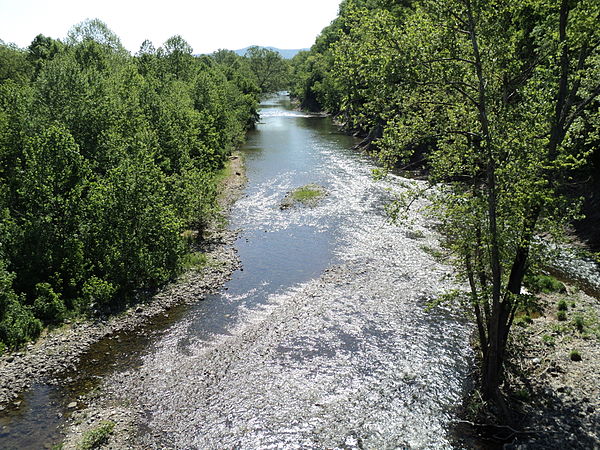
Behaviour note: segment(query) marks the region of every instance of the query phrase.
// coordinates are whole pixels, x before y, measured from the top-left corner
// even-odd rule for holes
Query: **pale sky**
[[[21,47],[27,47],[38,33],[62,40],[72,26],[88,18],[97,18],[105,22],[120,38],[123,44],[130,52],[135,53],[145,39],[150,39],[157,48],[172,35],[180,34],[193,48],[195,53],[209,53],[220,48],[235,50],[251,45],[270,46],[286,49],[304,48],[312,45],[318,33],[336,17],[340,0],[170,0],[159,2],[148,0],[0,0],[0,39],[7,43],[14,43]]]

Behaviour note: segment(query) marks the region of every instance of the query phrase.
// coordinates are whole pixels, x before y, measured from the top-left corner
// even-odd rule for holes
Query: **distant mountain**
[[[284,59],[290,59],[294,57],[299,51],[309,50],[308,48],[300,49],[281,49],[273,47],[263,47],[270,50],[278,52]],[[235,53],[243,57],[247,51],[251,47],[247,47],[239,50],[234,50]]]

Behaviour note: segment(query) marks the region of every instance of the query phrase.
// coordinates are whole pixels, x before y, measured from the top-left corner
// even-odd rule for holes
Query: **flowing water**
[[[465,391],[473,356],[468,344],[470,326],[458,315],[444,308],[427,309],[427,302],[452,285],[449,269],[430,256],[439,244],[433,227],[417,212],[412,212],[411,222],[401,226],[389,224],[384,208],[405,183],[419,183],[393,176],[380,183],[372,179],[373,161],[351,149],[356,140],[337,131],[330,119],[292,111],[287,96],[281,95],[262,103],[261,121],[244,146],[248,183],[244,195],[234,206],[230,226],[241,230],[236,245],[243,266],[217,295],[170,315],[177,317],[142,338],[128,337],[125,358],[107,350],[113,369],[102,371],[96,384],[112,402],[144,411],[145,423],[135,442],[144,448],[451,448],[452,419]],[[323,186],[328,195],[313,206],[279,208],[289,190],[311,183]],[[110,365],[105,361],[94,366]]]

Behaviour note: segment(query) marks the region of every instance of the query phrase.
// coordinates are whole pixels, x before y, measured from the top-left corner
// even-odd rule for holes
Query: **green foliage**
[[[567,319],[567,315],[565,311],[561,310],[557,312],[557,320],[560,321],[566,321]]]
[[[108,442],[109,436],[111,435],[116,424],[112,421],[103,421],[96,427],[84,433],[81,441],[77,447],[78,450],[92,450],[100,447],[104,444]]]
[[[600,20],[600,6],[591,0],[549,2],[534,0],[522,2],[497,2],[417,0],[397,3],[381,0],[345,0],[340,7],[339,17],[324,30],[308,54],[299,54],[292,62],[292,92],[307,107],[316,105],[337,115],[347,128],[362,132],[377,150],[387,169],[423,160],[427,165],[429,186],[416,194],[429,197],[429,211],[440,225],[460,278],[470,286],[470,300],[456,299],[474,316],[482,349],[482,389],[487,399],[498,400],[502,368],[508,334],[526,299],[521,293],[525,274],[530,274],[524,283],[534,291],[564,291],[564,286],[550,277],[538,276],[537,262],[544,257],[545,247],[538,238],[559,239],[566,224],[578,217],[578,201],[570,201],[565,192],[575,170],[586,166],[600,122],[599,108],[600,40],[593,24]],[[389,209],[398,220],[415,195],[414,190]]]
[[[42,328],[41,322],[35,318],[29,307],[23,304],[23,298],[18,296],[14,291],[12,286],[15,275],[6,271],[6,266],[4,262],[0,260],[0,341],[3,345],[3,347],[14,348],[26,340],[32,339],[38,336]]]
[[[205,254],[201,252],[192,252],[187,254],[186,254],[183,260],[183,267],[188,270],[190,269],[199,270],[208,264],[208,260]]]
[[[18,83],[27,83],[32,76],[33,68],[23,51],[13,45],[7,45],[2,41],[0,39],[0,83],[8,80],[12,80]]]
[[[92,308],[98,306],[102,307],[110,303],[116,291],[116,289],[114,285],[95,276],[91,276],[83,285],[81,294],[82,298],[77,306],[80,312],[84,312],[88,311]]]
[[[136,56],[130,56],[114,33],[100,20],[89,20],[73,27],[64,43],[39,34],[26,50],[0,44],[0,345],[12,348],[38,335],[42,324],[57,324],[72,314],[111,310],[132,298],[139,289],[151,289],[177,275],[185,266],[184,256],[189,246],[181,232],[192,228],[198,236],[216,212],[217,174],[256,120],[259,90],[248,58],[227,54],[195,58],[189,45],[179,35],[168,39],[161,48],[145,42]]]
[[[541,339],[544,344],[550,346],[554,346],[556,341],[554,337],[550,335],[546,334],[544,334]]]
[[[34,39],[28,48],[27,60],[35,67],[35,76],[37,76],[46,62],[54,58],[62,50],[63,46],[61,42],[40,34],[34,38]]]
[[[529,314],[524,314],[515,318],[514,323],[517,325],[525,326],[524,327],[533,323],[533,320]]]
[[[50,284],[46,283],[38,283],[36,286],[36,297],[33,304],[33,309],[35,316],[45,324],[53,324],[61,322],[66,317],[66,308],[59,294],[54,292]]]
[[[557,309],[560,311],[566,311],[568,310],[568,306],[566,301],[565,299],[561,299],[558,303],[557,305]]]
[[[573,318],[572,322],[578,332],[582,333],[584,330],[586,326],[586,322],[583,315],[579,314],[578,314],[573,317]]]
[[[279,91],[287,87],[289,82],[288,65],[278,52],[263,47],[253,46],[248,49],[245,56],[248,60],[249,67],[254,76],[257,85],[261,93],[265,94]]]
[[[555,278],[549,275],[539,274],[531,276],[532,275],[524,277],[524,285],[534,293],[552,293],[556,292],[565,293],[566,291],[564,284]]]
[[[572,349],[569,354],[569,358],[573,361],[581,361],[582,359],[582,357],[580,353],[577,349]]]

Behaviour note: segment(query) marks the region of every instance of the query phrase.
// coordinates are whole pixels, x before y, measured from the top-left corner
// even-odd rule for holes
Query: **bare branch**
[[[595,99],[600,95],[600,83],[586,99],[581,102],[576,109],[565,122],[564,129],[565,133],[568,130],[576,118],[580,116],[588,105]]]
[[[452,58],[437,58],[421,62],[424,64],[428,64],[434,62],[446,62],[453,61],[464,62],[473,65],[477,64],[473,61],[468,59],[458,57],[454,57]]]
[[[481,106],[480,103],[476,100],[468,93],[457,84],[452,83],[450,84],[447,83],[449,86],[460,93],[467,99],[476,107],[480,110]]]

